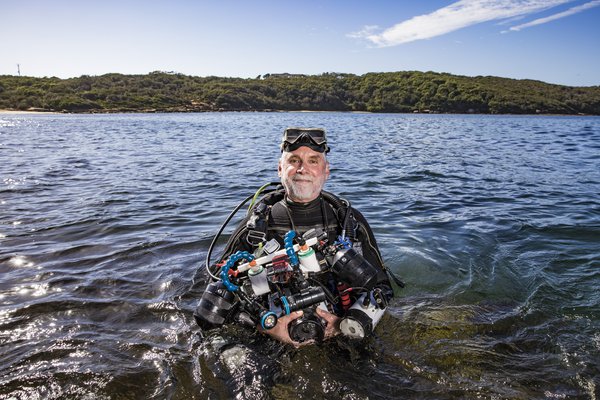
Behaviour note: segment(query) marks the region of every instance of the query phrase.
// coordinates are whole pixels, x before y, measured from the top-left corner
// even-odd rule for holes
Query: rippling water
[[[600,118],[590,117],[390,115],[333,113],[210,113],[154,115],[0,115],[0,399],[117,398],[309,398],[376,399],[393,398],[598,399],[600,390]],[[370,219],[388,265],[407,282],[407,287],[392,304],[371,341],[352,345],[340,340],[297,350],[283,348],[256,334],[229,328],[203,337],[191,316],[206,283],[201,266],[213,234],[234,206],[263,183],[276,179],[277,146],[283,128],[294,124],[327,127],[332,142],[330,190],[348,198]]]

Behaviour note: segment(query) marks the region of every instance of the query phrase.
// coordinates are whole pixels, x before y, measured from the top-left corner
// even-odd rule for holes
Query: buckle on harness
[[[253,246],[256,246],[261,243],[265,241],[266,241],[266,234],[263,232],[255,230],[249,230],[246,239],[249,244]]]

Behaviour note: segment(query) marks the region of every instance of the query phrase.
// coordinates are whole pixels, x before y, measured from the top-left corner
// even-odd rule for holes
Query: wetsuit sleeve
[[[362,244],[363,255],[372,265],[380,268],[381,269],[386,269],[375,237],[365,217],[357,210],[353,208],[353,214],[358,224],[357,238]]]
[[[358,224],[357,231],[357,237],[362,246],[363,255],[367,261],[368,261],[379,270],[377,276],[377,287],[381,288],[390,300],[393,296],[393,291],[380,250],[379,249],[374,235],[365,217],[357,210],[353,208],[353,214]]]

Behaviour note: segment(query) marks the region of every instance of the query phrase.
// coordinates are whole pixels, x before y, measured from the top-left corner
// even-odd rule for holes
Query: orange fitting
[[[252,259],[249,263],[249,266],[254,267],[258,264],[257,263],[255,259],[253,261]]]

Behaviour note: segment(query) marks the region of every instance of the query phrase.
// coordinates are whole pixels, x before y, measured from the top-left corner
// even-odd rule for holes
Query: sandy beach
[[[46,111],[32,111],[12,110],[8,110],[0,109],[0,114],[57,114],[56,112]]]

